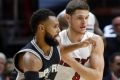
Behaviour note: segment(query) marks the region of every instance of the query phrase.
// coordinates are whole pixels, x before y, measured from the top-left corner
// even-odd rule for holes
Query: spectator
[[[110,56],[113,55],[114,52],[116,52],[120,51],[120,16],[116,17],[115,17],[112,22],[113,28],[114,32],[115,30],[116,37],[107,37],[106,40],[106,45],[107,43],[105,50],[105,55],[104,53],[105,59],[105,66],[104,73],[104,77],[109,77],[110,76],[109,73],[110,75],[109,68],[109,63],[108,65],[109,62],[108,61]]]
[[[116,52],[110,57],[109,62],[109,64],[111,72],[111,80],[120,80],[120,52]]]
[[[14,69],[13,60],[14,59],[10,58],[8,60],[7,58],[6,71],[7,74],[10,78],[10,80],[15,80],[17,75],[17,71],[15,70]]]
[[[115,30],[116,37],[111,37],[113,38],[107,37],[106,40],[107,42],[106,51],[108,55],[108,56],[112,54],[110,53],[112,53],[116,52],[120,50],[120,16],[116,17],[115,17],[112,22],[113,28],[114,32]]]
[[[112,37],[110,38],[115,37],[116,37],[115,30],[114,32],[112,24],[105,26],[104,29],[104,37],[109,38],[107,37]]]
[[[5,74],[6,64],[6,56],[2,53],[0,51],[0,80],[10,80],[9,77]]]
[[[119,25],[120,23],[120,16],[118,16],[114,18],[112,22],[113,23],[104,27],[104,37],[108,38],[112,37],[110,38],[114,37],[112,38],[116,37],[116,34],[113,28],[115,27],[112,27],[117,25],[115,24]]]

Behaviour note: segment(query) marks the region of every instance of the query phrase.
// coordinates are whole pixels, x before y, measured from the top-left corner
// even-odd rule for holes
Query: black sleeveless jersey
[[[42,64],[43,62],[42,67],[39,71],[39,76],[40,80],[54,80],[56,74],[58,70],[57,69],[60,59],[60,55],[59,48],[56,46],[51,47],[51,50],[49,56],[45,56],[43,51],[39,48],[34,39],[33,40],[20,50],[17,54],[19,54],[25,52],[29,52],[35,55],[41,60],[42,60]],[[17,66],[16,67],[17,69]]]

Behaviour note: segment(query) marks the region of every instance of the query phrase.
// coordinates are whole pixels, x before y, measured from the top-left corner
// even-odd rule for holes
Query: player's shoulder
[[[93,37],[95,40],[99,42],[99,41],[103,41],[103,39],[100,35],[94,34]]]
[[[86,34],[88,36],[95,39],[96,40],[102,39],[102,37],[101,36],[96,34],[92,32],[87,31]]]

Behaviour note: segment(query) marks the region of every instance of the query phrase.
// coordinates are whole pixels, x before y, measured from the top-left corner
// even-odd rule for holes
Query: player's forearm
[[[98,70],[86,67],[79,63],[75,60],[71,60],[73,59],[69,60],[65,63],[67,63],[79,74],[87,80],[102,80],[102,72],[99,72]]]
[[[61,47],[61,53],[66,53],[64,54],[69,53],[70,53],[70,52],[75,50],[79,48],[80,48],[84,47],[82,45],[82,43],[78,42],[79,43],[74,43],[69,45],[65,45]]]

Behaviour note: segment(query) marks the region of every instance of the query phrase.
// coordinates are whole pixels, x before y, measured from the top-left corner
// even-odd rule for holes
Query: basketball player
[[[90,12],[89,13],[88,22],[87,27],[87,31],[93,32],[101,36],[103,36],[103,33],[99,26],[99,24],[94,14]],[[57,17],[59,22],[60,28],[62,30],[68,28],[68,24],[65,17],[66,11],[67,10],[63,10],[63,11],[59,13]],[[81,0],[86,2],[88,1],[86,0]]]
[[[91,37],[95,40],[96,44],[95,45],[91,45],[91,44],[83,48],[81,48],[71,52],[71,54],[66,54],[62,55],[62,60],[59,66],[59,69],[57,74],[55,80],[102,80],[104,64],[103,55],[104,47],[102,38],[98,35],[95,34],[91,32],[86,31],[87,24],[89,15],[89,6],[84,1],[78,0],[71,0],[73,1],[69,2],[66,8],[66,18],[69,25],[68,29],[61,31],[59,34],[61,40],[61,44],[66,45],[73,44],[71,43],[81,42]]]
[[[18,72],[18,75],[16,80],[54,80],[54,78],[58,70],[57,69],[58,63],[59,65],[60,57],[60,50],[61,52],[61,56],[63,53],[67,53],[77,48],[84,47],[88,45],[88,44],[92,44],[92,41],[94,44],[94,40],[90,39],[86,39],[83,43],[77,42],[79,43],[72,44],[68,46],[63,46],[59,44],[58,39],[58,34],[59,30],[58,23],[59,25],[57,18],[56,18],[54,13],[51,11],[47,9],[42,9],[35,11],[31,18],[30,25],[33,32],[34,36],[33,40],[30,42],[24,47],[14,56],[14,60],[15,68]],[[59,45],[61,46],[58,46]]]

